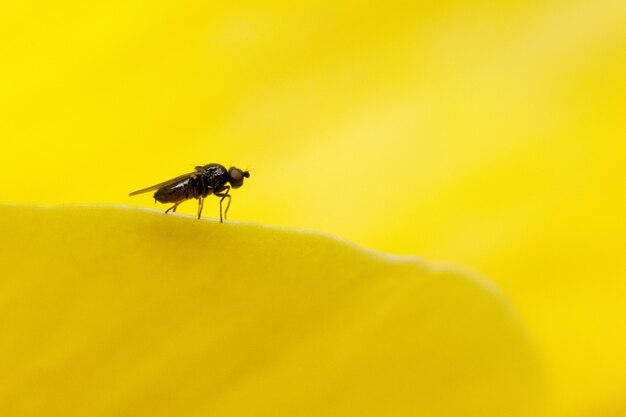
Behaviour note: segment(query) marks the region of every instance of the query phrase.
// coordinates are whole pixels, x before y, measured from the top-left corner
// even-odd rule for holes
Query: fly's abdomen
[[[190,180],[188,179],[175,184],[170,185],[162,188],[156,191],[153,197],[158,201],[162,203],[174,203],[196,197],[195,187],[190,185]]]

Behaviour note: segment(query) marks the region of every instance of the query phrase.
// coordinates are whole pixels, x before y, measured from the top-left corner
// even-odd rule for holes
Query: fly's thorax
[[[215,190],[221,189],[227,183],[228,179],[228,172],[209,171],[198,176],[195,181],[200,182],[199,186],[202,191],[203,189],[203,194],[211,194]]]
[[[223,165],[215,163],[211,163],[203,166],[201,168],[204,174],[211,176],[222,176],[227,175],[228,171]]]

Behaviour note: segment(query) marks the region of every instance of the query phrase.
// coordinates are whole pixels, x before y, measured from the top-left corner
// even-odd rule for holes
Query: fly
[[[155,190],[154,199],[162,203],[171,203],[175,204],[164,212],[175,211],[178,205],[185,201],[193,198],[198,199],[198,219],[200,219],[203,208],[204,199],[212,194],[220,198],[220,222],[226,217],[231,201],[230,188],[235,189],[241,187],[245,178],[249,178],[249,172],[233,167],[227,169],[219,164],[214,163],[202,166],[196,166],[194,171],[144,189],[132,192],[128,196],[132,196]],[[225,198],[229,199],[222,217],[222,203]]]

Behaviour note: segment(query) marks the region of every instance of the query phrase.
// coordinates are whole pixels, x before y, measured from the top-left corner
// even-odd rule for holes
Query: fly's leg
[[[176,209],[179,204],[181,204],[184,200],[177,202],[175,205],[167,209],[165,212],[167,214],[169,211],[176,212]]]
[[[227,215],[231,202],[231,196],[232,195],[228,194],[228,190],[225,196],[226,197],[228,197],[228,202],[226,208],[226,210],[224,212],[224,218],[227,219]],[[222,200],[224,198],[223,196]]]
[[[198,214],[198,219],[202,218],[201,217],[201,215],[203,208],[204,199],[203,197],[199,197]]]
[[[226,209],[224,213],[224,217],[225,219],[230,205],[231,200],[231,196],[229,194],[230,186],[226,186],[220,191],[222,192],[215,193],[215,196],[222,197],[220,200],[220,220],[221,224],[223,222],[222,217],[222,203],[225,198],[228,197],[228,203]]]

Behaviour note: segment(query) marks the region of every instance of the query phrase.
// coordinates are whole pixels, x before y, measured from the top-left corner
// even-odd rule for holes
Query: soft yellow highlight
[[[146,415],[177,416],[417,416],[520,416],[535,410],[539,377],[533,349],[506,301],[485,283],[449,269],[429,266],[416,258],[386,256],[325,235],[267,227],[251,223],[223,223],[136,209],[108,207],[73,207],[45,208],[1,205],[0,218],[4,244],[0,257],[4,270],[0,286],[0,372],[0,414],[25,416]]]

